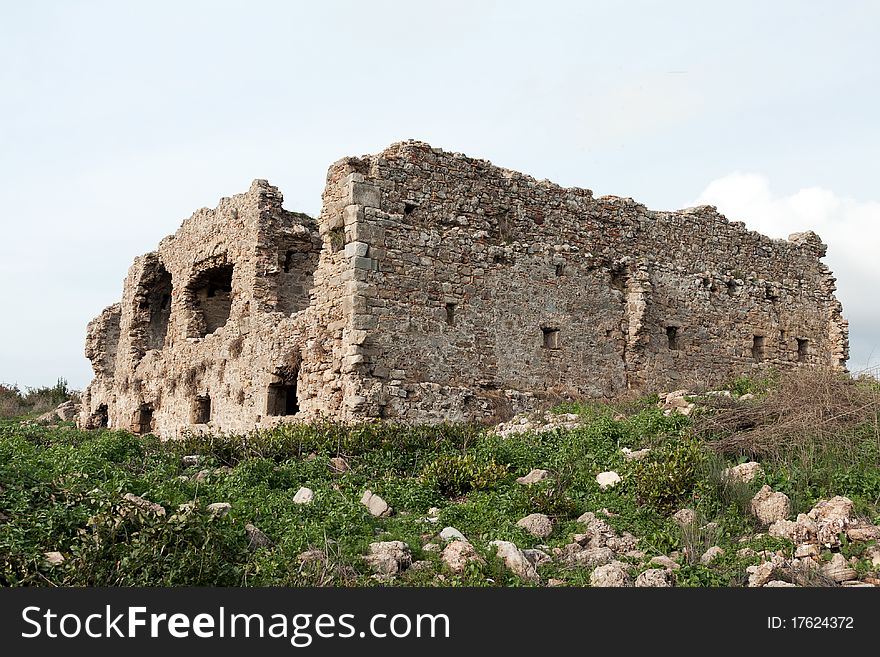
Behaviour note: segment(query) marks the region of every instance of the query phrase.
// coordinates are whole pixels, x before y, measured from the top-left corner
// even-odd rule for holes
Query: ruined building
[[[122,301],[107,308],[88,325],[86,351],[96,375],[85,394],[80,423],[174,436],[185,430],[243,432],[289,420],[384,418],[398,422],[496,421],[551,400],[591,397],[610,398],[623,393],[715,384],[772,366],[827,365],[845,367],[849,337],[831,272],[820,260],[826,249],[814,232],[793,234],[788,240],[773,240],[726,219],[710,205],[673,212],[653,211],[626,197],[594,197],[589,189],[567,188],[413,141],[395,144],[377,155],[345,158],[330,166],[318,219],[283,209],[281,193],[264,180],[255,180],[248,191],[195,213],[154,251],[135,259],[125,281]]]

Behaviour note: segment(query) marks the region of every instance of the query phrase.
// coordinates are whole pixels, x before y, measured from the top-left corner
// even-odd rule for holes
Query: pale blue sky
[[[0,313],[0,381],[28,386],[51,384],[59,375],[84,388],[92,372],[82,353],[86,322],[121,296],[122,281],[134,256],[152,249],[195,210],[247,189],[252,178],[267,178],[282,189],[288,209],[317,213],[327,167],[341,156],[379,151],[393,141],[415,138],[557,182],[635,198],[653,208],[672,209],[703,200],[771,235],[785,237],[789,227],[816,228],[830,245],[827,262],[835,269],[852,334],[852,368],[880,363],[880,315],[875,292],[880,281],[874,262],[880,214],[877,155],[880,150],[880,2],[456,2],[184,2],[0,2],[0,6]]]

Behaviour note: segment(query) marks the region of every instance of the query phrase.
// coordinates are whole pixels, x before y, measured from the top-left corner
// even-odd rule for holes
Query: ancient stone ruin
[[[284,209],[278,189],[257,179],[246,193],[222,199],[216,208],[199,210],[153,252],[136,258],[125,281],[122,301],[107,308],[88,325],[86,351],[96,375],[85,394],[80,423],[172,437],[186,431],[244,432],[293,420],[382,418],[397,422],[498,421],[556,399],[613,398],[623,393],[711,385],[772,367],[815,365],[846,367],[849,334],[830,270],[820,262],[826,247],[812,231],[776,241],[728,220],[709,205],[673,212],[653,211],[627,197],[594,197],[589,189],[567,188],[410,140],[393,145],[377,155],[345,158],[330,166],[318,220]]]

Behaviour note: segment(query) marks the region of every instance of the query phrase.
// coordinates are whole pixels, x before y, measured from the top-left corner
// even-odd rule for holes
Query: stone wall
[[[652,211],[628,198],[596,197],[587,189],[567,189],[418,142],[403,142],[372,156],[342,159],[330,167],[319,220],[283,210],[277,189],[257,180],[250,191],[195,214],[155,252],[136,259],[126,280],[122,303],[110,307],[88,326],[87,351],[96,371],[81,421],[92,425],[106,413],[111,425],[174,435],[185,429],[243,431],[293,419],[391,419],[400,421],[497,420],[556,398],[615,397],[628,392],[713,384],[776,366],[846,365],[847,331],[830,272],[820,261],[825,247],[813,232],[775,241],[729,221],[708,206],[673,212]]]

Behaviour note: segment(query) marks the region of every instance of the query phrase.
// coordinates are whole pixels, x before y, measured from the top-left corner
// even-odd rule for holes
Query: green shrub
[[[508,475],[507,467],[491,461],[480,461],[470,454],[442,454],[429,464],[423,472],[423,478],[432,484],[446,497],[458,496],[473,490],[480,490],[492,488]]]
[[[702,458],[702,454],[698,443],[694,441],[672,442],[652,452],[648,457],[637,464],[634,475],[636,494],[639,501],[664,512],[672,511],[678,503],[691,495],[698,480],[699,468]]]

